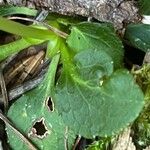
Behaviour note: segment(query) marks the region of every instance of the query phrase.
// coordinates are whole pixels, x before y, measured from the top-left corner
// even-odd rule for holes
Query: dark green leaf
[[[128,25],[126,29],[124,38],[126,42],[130,44],[130,45],[135,47],[145,52],[146,52],[150,50],[150,25],[144,24],[130,24],[132,25]]]
[[[101,52],[97,50],[85,50],[87,51],[82,51],[75,56],[74,61],[74,62],[76,65],[77,70],[80,75],[81,75],[82,79],[86,80],[89,84],[99,85],[100,83],[100,79],[104,78],[105,77],[110,76],[113,72],[113,62],[111,58],[109,56],[105,51],[101,51]]]
[[[90,49],[98,49],[96,50],[104,51],[111,57],[114,62],[114,67],[117,68],[121,66],[122,64],[123,55],[124,51],[123,50],[123,46],[119,38],[115,35],[113,27],[109,24],[91,23],[85,22],[76,25],[72,27],[70,36],[68,37],[67,42],[70,48],[76,52],[83,50]]]
[[[65,145],[65,135],[67,134],[69,147],[71,147],[74,138],[74,134],[69,132],[71,131],[70,130],[67,132],[66,127],[61,118],[58,114],[52,99],[48,99],[51,94],[53,90],[55,74],[56,71],[59,58],[59,54],[53,58],[47,74],[44,80],[40,85],[40,86],[24,95],[15,102],[11,107],[8,112],[8,116],[15,124],[17,128],[21,131],[37,146],[39,150],[51,149],[52,150],[59,150],[64,149]],[[7,127],[8,139],[10,144],[13,149],[18,150],[28,150],[27,145],[24,144],[11,129]],[[36,127],[32,128],[36,123],[42,121],[44,122],[45,129],[48,131],[42,131],[42,126],[40,125]],[[48,100],[51,100],[52,105],[54,105],[53,107],[54,111],[50,109],[52,106],[48,105]],[[39,134],[41,131],[43,134]]]
[[[150,0],[138,0],[139,5],[140,13],[146,15],[150,15]]]
[[[75,56],[75,64],[71,63],[66,64],[70,67],[65,67],[56,87],[55,93],[52,99],[55,101],[55,105],[62,117],[66,124],[77,134],[79,134],[85,137],[91,138],[96,135],[100,136],[111,135],[119,131],[131,122],[137,117],[143,106],[143,96],[142,92],[138,86],[134,82],[133,78],[128,71],[124,70],[119,70],[114,73],[109,77],[107,76],[111,73],[107,71],[112,68],[111,63],[108,58],[104,58],[103,59],[104,55],[99,55],[99,51],[93,51],[93,52],[86,50],[81,52]],[[89,80],[93,83],[99,80],[99,84],[89,84]],[[87,60],[83,60],[84,57]],[[88,78],[89,75],[92,78]]]

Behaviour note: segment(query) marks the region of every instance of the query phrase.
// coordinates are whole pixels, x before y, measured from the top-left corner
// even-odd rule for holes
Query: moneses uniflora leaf
[[[139,114],[144,104],[143,99],[143,93],[135,82],[131,74],[127,70],[121,69],[116,69],[122,61],[123,51],[121,42],[116,37],[111,27],[104,25],[96,24],[84,23],[76,26],[72,28],[71,34],[67,41],[71,49],[65,48],[63,47],[61,51],[63,63],[63,70],[59,80],[58,81],[53,98],[56,108],[66,124],[77,134],[79,134],[85,137],[91,138],[96,135],[100,136],[111,135],[119,131],[128,124],[132,122]],[[70,50],[74,50],[73,52]]]
[[[68,38],[67,42],[71,49],[72,49],[75,51],[79,51],[87,49],[96,49],[101,51],[105,51],[112,59],[114,63],[114,68],[122,66],[123,53],[124,53],[122,44],[119,38],[115,35],[113,27],[109,24],[105,24],[93,23],[84,22],[76,25],[72,27],[71,31],[71,35]]]
[[[131,24],[127,26],[125,34],[125,37],[124,37],[127,43],[131,44],[130,45],[135,47],[145,52],[150,51],[150,25],[146,24]]]
[[[8,116],[14,124],[15,123],[16,127],[26,135],[36,146],[39,150],[49,150],[47,149],[56,150],[64,150],[65,148],[65,140],[66,136],[68,136],[68,140],[66,139],[70,148],[74,138],[74,135],[69,132],[66,131],[66,127],[61,118],[55,109],[55,106],[52,99],[48,97],[51,95],[54,84],[54,79],[57,66],[59,58],[59,55],[56,55],[53,59],[47,74],[43,82],[35,89],[29,92],[20,98],[13,104],[9,110],[8,115]],[[10,128],[7,128],[8,138],[11,148],[17,150],[28,150],[28,147],[19,139]]]

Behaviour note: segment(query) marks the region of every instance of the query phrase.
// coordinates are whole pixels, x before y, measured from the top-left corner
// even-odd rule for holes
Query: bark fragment
[[[135,22],[139,20],[138,10],[136,6],[136,2],[132,0],[7,0],[6,4],[13,5],[22,6],[26,6],[32,8],[36,8],[49,10],[49,11],[67,15],[79,15],[88,17],[92,17],[100,21],[110,22],[114,23],[115,27],[119,28],[118,29],[122,28],[123,24],[124,21],[129,22]]]

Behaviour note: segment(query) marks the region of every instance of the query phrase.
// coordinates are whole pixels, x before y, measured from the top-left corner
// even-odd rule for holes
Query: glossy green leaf
[[[139,5],[140,13],[146,15],[150,15],[150,0],[138,0]]]
[[[113,59],[114,63],[114,67],[117,68],[121,66],[122,64],[124,50],[123,52],[123,46],[120,40],[115,34],[113,27],[109,24],[105,24],[95,23],[83,22],[85,23],[80,23],[72,27],[70,36],[68,37],[67,42],[70,48],[76,52],[87,49],[96,49],[102,51],[104,51]]]
[[[15,22],[2,17],[0,17],[0,30],[1,30],[14,34],[19,35],[23,37],[30,38],[28,37],[42,40],[49,40],[55,37],[54,36],[55,34],[53,32],[46,29],[41,29],[29,26],[28,26]]]
[[[143,107],[143,94],[139,87],[135,84],[132,75],[130,75],[128,71],[124,70],[118,70],[113,73],[109,77],[107,76],[111,73],[107,71],[112,68],[111,63],[108,58],[105,58],[104,55],[100,55],[99,51],[93,51],[85,50],[75,55],[73,62],[69,61],[66,65],[69,67],[64,67],[63,72],[56,86],[55,92],[53,96],[53,100],[55,101],[55,106],[62,117],[65,123],[77,134],[90,138],[94,136],[100,136],[111,135],[119,131],[130,123],[136,118]],[[88,84],[91,83],[95,83],[95,78],[97,82],[99,79],[99,84]],[[82,59],[86,57],[86,60]],[[92,78],[88,78],[89,75]]]
[[[20,39],[16,41],[3,45],[0,46],[0,61],[11,55],[20,51],[24,49],[29,47],[30,46],[39,44],[45,41],[41,40],[40,40],[28,38],[24,39],[24,38],[21,39]]]
[[[124,38],[126,42],[132,46],[133,46],[145,52],[149,51],[150,49],[150,25],[144,24],[130,24],[132,25],[128,25],[126,29]]]
[[[20,14],[32,16],[36,16],[38,11],[34,9],[30,9],[26,7],[22,7],[10,6],[0,6],[0,16],[3,16],[16,14]]]
[[[53,100],[47,98],[52,95],[50,94],[54,91],[53,90],[55,75],[59,59],[59,55],[58,53],[52,60],[47,74],[43,82],[35,89],[27,93],[17,100],[11,107],[8,112],[8,116],[18,129],[24,133],[36,146],[39,150],[44,150],[48,149],[55,150],[59,150],[64,149],[65,145],[65,135],[67,134],[68,138],[68,145],[70,148],[72,144],[74,139],[74,134],[70,132],[70,129],[67,133],[66,131],[66,126],[63,122],[61,116],[59,116],[56,109],[55,108],[55,104],[53,108]],[[12,148],[16,150],[28,150],[27,145],[24,144],[14,133],[11,129],[7,127],[8,140]],[[42,126],[36,127],[33,128],[34,124],[41,121],[41,119],[44,123],[45,129],[46,130],[48,131],[41,131],[39,130],[43,127]],[[48,100],[51,100],[52,106],[48,105]]]

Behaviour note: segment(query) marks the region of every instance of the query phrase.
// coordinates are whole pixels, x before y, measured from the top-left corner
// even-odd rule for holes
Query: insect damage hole
[[[51,112],[55,111],[54,110],[54,103],[51,97],[48,97],[46,101],[46,105]]]
[[[47,128],[45,123],[45,119],[43,118],[41,118],[41,119],[37,121],[34,123],[32,128],[29,134],[28,133],[29,138],[31,136],[36,137],[42,139],[48,135],[49,134],[49,130]]]

